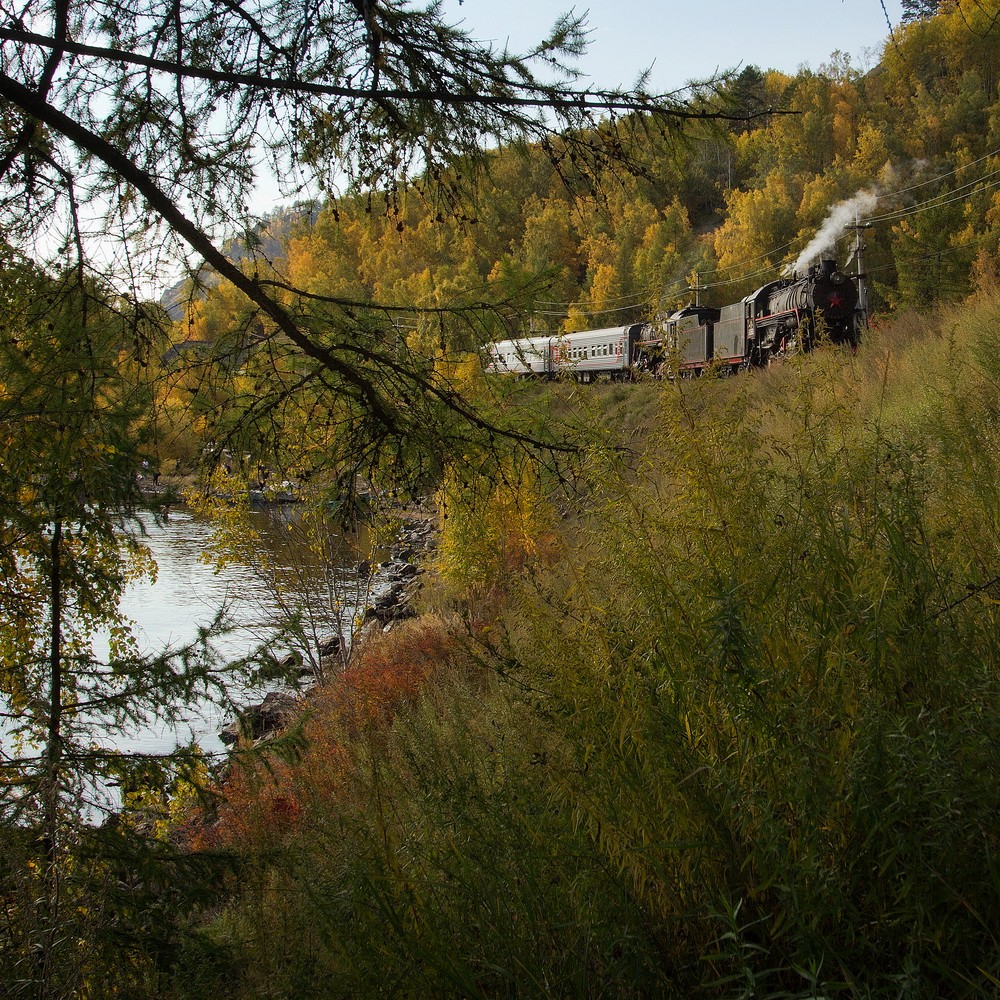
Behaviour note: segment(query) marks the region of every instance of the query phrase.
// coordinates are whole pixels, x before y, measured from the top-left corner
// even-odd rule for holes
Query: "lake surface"
[[[295,508],[275,507],[251,513],[258,563],[253,567],[231,562],[219,571],[203,556],[212,546],[214,527],[212,520],[183,508],[174,508],[165,522],[144,515],[145,540],[158,566],[157,580],[152,584],[145,582],[128,587],[120,608],[134,623],[141,651],[152,654],[193,641],[201,628],[210,625],[222,607],[235,627],[213,644],[226,659],[234,661],[272,638],[294,604],[309,608],[306,624],[314,639],[351,630],[337,620],[349,622],[367,597],[353,569],[358,558],[346,544],[336,539],[324,559],[311,549],[297,528]],[[218,733],[227,720],[220,708],[209,704],[188,705],[181,727],[152,718],[140,730],[110,734],[109,744],[125,752],[164,753],[193,740],[211,755],[225,752]],[[264,691],[233,691],[239,701],[262,697]]]

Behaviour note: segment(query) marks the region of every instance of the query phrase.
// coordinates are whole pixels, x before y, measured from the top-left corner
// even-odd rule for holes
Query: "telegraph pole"
[[[707,286],[702,286],[700,282],[700,272],[695,272],[695,278],[696,280],[694,285],[688,286],[687,291],[690,292],[694,292],[696,297],[695,302],[696,307],[700,307],[700,292]]]
[[[873,228],[873,222],[861,222],[860,217],[856,215],[855,224],[845,226],[845,230],[853,230],[855,234],[853,252],[856,259],[856,271],[855,276],[858,286],[858,294],[857,319],[859,328],[868,326],[868,301],[862,255],[866,247],[862,242],[861,237],[862,231]]]

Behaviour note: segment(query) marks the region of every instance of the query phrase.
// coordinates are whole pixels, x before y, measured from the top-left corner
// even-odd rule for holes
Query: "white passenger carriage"
[[[628,326],[570,333],[559,336],[538,337],[497,342],[490,346],[486,372],[491,373],[554,376],[565,372],[585,382],[605,373],[613,377],[624,377],[631,369],[644,326],[640,323]]]
[[[557,370],[553,367],[552,352],[553,337],[546,336],[524,339],[499,341],[489,346],[489,360],[486,367],[487,373],[495,373],[525,375],[553,375]]]

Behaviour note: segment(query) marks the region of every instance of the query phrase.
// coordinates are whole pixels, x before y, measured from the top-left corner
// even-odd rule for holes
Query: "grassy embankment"
[[[981,996],[999,992],[1000,605],[1000,303],[993,299],[925,318],[905,317],[872,334],[857,357],[825,351],[746,378],[573,390],[572,407],[628,432],[590,440],[571,495],[511,464],[506,487],[452,489],[433,613],[372,645],[359,667],[318,694],[299,759],[235,777],[210,843],[236,846],[245,859],[244,875],[209,930],[234,956],[225,991],[231,997],[519,996]]]

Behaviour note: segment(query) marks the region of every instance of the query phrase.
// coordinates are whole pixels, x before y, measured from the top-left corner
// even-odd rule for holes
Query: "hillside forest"
[[[229,237],[227,261],[201,261],[159,301],[120,295],[105,278],[40,265],[11,241],[0,256],[0,434],[2,780],[0,788],[0,993],[29,998],[623,998],[974,998],[1000,995],[1000,2],[911,3],[873,66],[856,67],[842,54],[793,75],[750,65],[690,95],[692,117],[667,124],[638,105],[583,129],[512,138],[407,172],[396,158],[272,214],[258,227]],[[290,608],[282,642],[236,663],[218,662],[208,630],[188,647],[143,657],[117,600],[129,583],[156,574],[133,515],[145,503],[189,503],[217,518],[217,562],[256,559],[245,497],[274,483],[296,494],[294,527],[321,554],[328,534],[348,534],[365,562],[417,512],[436,526],[408,619],[358,630],[344,662],[317,670],[292,722],[263,742],[246,732],[222,764],[190,745],[163,759],[125,759],[105,749],[90,727],[94,705],[117,727],[153,711],[168,722],[186,697],[225,697],[232,678],[282,680],[308,653],[301,608]],[[857,351],[825,345],[749,373],[580,383],[486,375],[481,352],[495,339],[655,322],[686,303],[729,304],[821,250],[865,278],[869,321]],[[101,815],[94,789],[111,784],[120,803]],[[96,633],[111,636],[103,659],[93,651]]]
[[[838,52],[818,70],[789,75],[749,65],[719,87],[723,119],[709,118],[682,132],[608,126],[630,145],[633,171],[626,174],[612,164],[604,170],[549,145],[499,148],[487,157],[486,182],[473,193],[454,187],[465,200],[452,210],[412,189],[347,191],[326,201],[276,211],[267,230],[255,237],[256,254],[236,248],[244,269],[284,286],[290,307],[316,323],[339,322],[352,305],[383,341],[396,338],[426,358],[456,358],[500,337],[600,328],[656,319],[695,299],[712,306],[733,302],[791,267],[817,236],[844,268],[857,270],[854,246],[860,222],[868,300],[875,316],[958,301],[996,282],[998,207],[995,172],[1000,139],[992,22],[987,10],[947,6],[941,13],[897,30],[877,65],[863,71]],[[170,357],[238,352],[261,318],[230,282],[203,277],[171,292]],[[210,415],[223,409],[218,380],[189,376],[162,401],[172,419],[159,444],[164,458],[190,464]],[[229,406],[240,410],[241,386],[229,386]]]
[[[842,226],[857,220],[875,223],[864,235],[872,310],[881,313],[959,300],[992,279],[997,219],[996,152],[1000,145],[994,36],[986,13],[981,23],[954,6],[939,15],[898,31],[875,67],[863,71],[838,52],[818,70],[789,75],[749,65],[720,88],[734,121],[706,122],[686,135],[631,135],[639,161],[635,175],[587,177],[569,158],[554,163],[542,149],[500,149],[490,156],[487,185],[456,214],[444,213],[404,190],[388,214],[386,192],[349,192],[314,209],[278,211],[270,250],[277,275],[308,294],[405,308],[509,300],[519,305],[512,332],[577,330],[644,320],[689,302],[696,282],[714,305],[736,300],[795,261],[837,205]],[[223,288],[193,304],[172,337],[211,342],[234,327],[240,301]],[[487,332],[447,327],[419,316],[399,319],[398,330],[427,353],[475,349]],[[839,231],[830,247],[846,263],[853,234]]]

